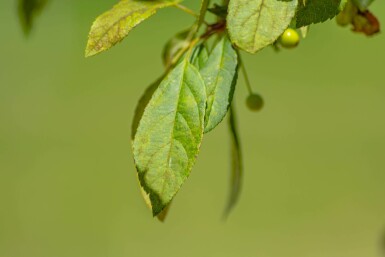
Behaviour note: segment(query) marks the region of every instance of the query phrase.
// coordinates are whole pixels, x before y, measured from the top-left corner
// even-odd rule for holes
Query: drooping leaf
[[[232,42],[241,49],[251,53],[254,53],[275,42],[277,39],[289,25],[296,12],[297,0],[230,0],[228,9],[227,24],[230,37]]]
[[[86,49],[86,57],[92,56],[101,52],[107,50],[125,38],[130,31],[144,20],[155,14],[158,9],[174,5],[180,2],[182,0],[122,0],[110,10],[99,16],[94,22],[89,33],[89,37]]]
[[[139,123],[143,115],[145,109],[155,91],[159,86],[164,77],[165,76],[162,76],[148,87],[143,94],[138,102],[132,123],[131,134],[131,139],[134,140]],[[149,196],[141,186],[139,181],[139,183],[141,192],[147,206],[148,206],[151,211],[152,209],[152,205]],[[162,222],[164,221],[167,215],[169,208],[170,203],[162,212],[157,215],[157,218]]]
[[[317,23],[324,22],[335,17],[343,8],[347,0],[306,0],[305,3],[301,1],[299,3],[297,12],[296,17],[296,21],[295,23],[297,28]]]
[[[353,0],[353,1],[358,8],[362,11],[363,11],[367,10],[370,5],[375,1],[373,0]]]
[[[39,14],[46,5],[47,4],[47,0],[19,0],[18,6],[19,12],[19,16],[22,27],[25,33],[25,34],[29,34],[33,26],[34,21],[35,17]]]
[[[229,130],[231,137],[231,169],[230,186],[230,190],[228,199],[224,214],[226,217],[238,201],[242,184],[243,174],[243,166],[242,153],[238,134],[235,114],[234,109],[230,106],[229,113]]]
[[[205,121],[205,133],[209,132],[217,126],[224,118],[231,103],[237,78],[238,56],[236,50],[233,48],[231,43],[227,36],[224,36],[220,41],[219,40],[210,54],[205,64],[200,71],[201,74],[206,86],[207,102]]]
[[[149,196],[154,216],[158,215],[169,203],[178,191],[190,173],[199,149],[203,135],[206,94],[204,83],[197,69],[186,60],[176,66],[162,81],[149,102],[142,116],[133,143],[133,154],[141,185]]]

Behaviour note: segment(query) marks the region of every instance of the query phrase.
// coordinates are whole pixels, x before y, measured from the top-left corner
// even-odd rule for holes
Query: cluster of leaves
[[[132,138],[133,154],[139,182],[143,195],[153,214],[162,220],[165,216],[172,200],[190,174],[201,145],[204,134],[211,132],[228,115],[231,146],[232,168],[230,197],[226,209],[227,214],[237,201],[242,181],[242,158],[232,98],[236,87],[239,70],[244,73],[250,95],[246,102],[251,110],[260,110],[264,102],[259,95],[252,92],[240,54],[241,50],[251,53],[255,53],[269,46],[296,47],[300,38],[295,30],[299,29],[305,35],[310,25],[323,22],[338,16],[338,23],[342,25],[352,24],[355,30],[370,35],[379,32],[379,22],[367,9],[374,0],[224,0],[220,3],[210,3],[210,0],[202,0],[199,14],[181,4],[182,0],[121,0],[112,9],[99,16],[92,25],[86,49],[86,57],[92,56],[107,50],[125,38],[132,29],[162,8],[175,7],[195,17],[196,21],[191,27],[178,33],[166,43],[163,53],[165,73],[148,87],[137,106],[132,126]],[[216,16],[216,22],[208,23],[205,16],[209,12]],[[24,15],[26,20],[36,8],[28,8]],[[29,0],[34,3],[40,0]]]
[[[122,40],[133,28],[162,8],[174,6],[197,17],[196,23],[190,28],[177,34],[165,45],[163,59],[166,69],[165,74],[146,90],[136,110],[132,129],[133,153],[140,185],[144,196],[154,215],[162,219],[172,200],[190,174],[199,150],[204,134],[213,130],[225,117],[229,111],[229,125],[232,141],[232,169],[231,190],[226,212],[230,210],[237,201],[242,179],[242,160],[235,119],[235,113],[231,105],[241,63],[239,50],[255,53],[270,45],[275,44],[287,28],[302,28],[331,19],[350,6],[350,1],[345,9],[346,0],[308,0],[304,1],[290,0],[232,0],[210,6],[210,0],[202,0],[199,14],[180,4],[181,0],[121,0],[117,5],[97,18],[92,25],[86,50],[86,56],[91,56],[106,50]],[[246,102],[251,109],[259,110],[263,103],[259,95],[253,94],[250,88],[250,95]],[[217,16],[217,22],[210,24],[205,22],[206,12],[210,12]],[[366,8],[369,3],[356,0]],[[215,36],[214,43],[208,40]],[[203,25],[207,26],[205,30],[200,29]]]

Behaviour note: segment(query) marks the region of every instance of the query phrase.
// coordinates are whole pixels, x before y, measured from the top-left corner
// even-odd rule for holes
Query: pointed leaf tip
[[[133,142],[133,153],[140,183],[149,196],[154,217],[158,215],[171,201],[189,175],[199,150],[203,134],[206,95],[204,83],[197,69],[186,60],[176,66],[163,80],[155,91],[147,105],[138,126]]]

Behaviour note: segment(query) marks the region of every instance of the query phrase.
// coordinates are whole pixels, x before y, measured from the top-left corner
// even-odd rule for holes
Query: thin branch
[[[208,5],[209,7],[210,0],[203,0],[202,4],[201,5],[199,17],[197,23],[197,31],[198,31],[200,27],[204,22],[205,21],[204,19],[207,11]]]
[[[178,4],[176,5],[175,6],[175,7],[185,12],[186,13],[191,15],[197,18],[199,18],[199,14],[195,12],[191,9],[183,5],[179,4]]]
[[[179,4],[175,5],[174,6],[174,7],[194,17],[198,19],[200,18],[198,17],[200,17],[198,13],[197,13],[193,10],[183,5]],[[201,22],[207,26],[210,25],[204,20]]]

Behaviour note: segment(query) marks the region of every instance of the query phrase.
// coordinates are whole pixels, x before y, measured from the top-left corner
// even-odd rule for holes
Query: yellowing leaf
[[[110,10],[98,17],[94,22],[89,33],[89,37],[86,49],[86,57],[92,56],[101,52],[107,50],[125,38],[130,31],[140,23],[154,14],[155,14],[158,9],[174,5],[180,2],[182,0],[172,0],[168,1],[164,0],[122,0]]]
[[[275,42],[288,26],[295,14],[298,1],[296,0],[230,0],[228,10],[227,25],[230,37],[232,42],[241,49],[251,53],[254,53]]]

